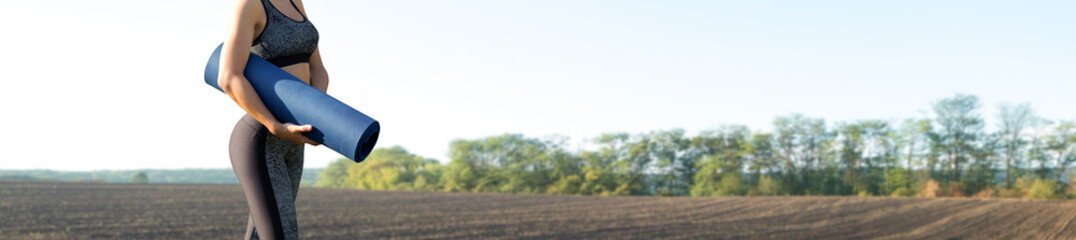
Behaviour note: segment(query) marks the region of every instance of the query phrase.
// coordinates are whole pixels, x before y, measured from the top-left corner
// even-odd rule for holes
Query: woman
[[[279,122],[268,110],[243,74],[249,53],[253,52],[323,92],[327,90],[328,78],[317,48],[318,34],[308,18],[300,0],[237,0],[226,39],[222,48],[218,83],[222,90],[238,104],[246,113],[234,128],[230,142],[230,155],[233,168],[245,194],[251,212],[246,233],[246,239],[296,239],[298,235],[294,204],[302,172],[304,144],[319,145],[301,134],[312,130],[312,126]]]

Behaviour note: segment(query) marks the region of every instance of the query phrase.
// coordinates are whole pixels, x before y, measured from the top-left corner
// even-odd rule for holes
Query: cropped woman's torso
[[[316,49],[319,36],[316,29],[305,15],[300,12],[295,4],[289,0],[291,6],[273,4],[271,0],[260,0],[265,10],[265,21],[261,23],[251,47],[251,52],[269,61],[300,79],[309,84],[310,74],[309,58]]]

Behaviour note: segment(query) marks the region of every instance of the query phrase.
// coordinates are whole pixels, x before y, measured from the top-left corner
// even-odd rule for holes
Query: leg
[[[298,188],[298,180],[293,176],[297,176],[295,169],[296,166],[294,157],[296,152],[296,148],[300,149],[304,146],[269,134],[266,139],[266,143],[265,154],[267,167],[274,191],[280,218],[282,230],[287,239],[295,239],[298,237],[297,222],[294,203]],[[298,170],[301,175],[301,164]]]
[[[255,235],[254,234],[254,228],[255,228],[254,224],[254,220],[253,213],[248,214],[248,224],[244,239],[260,239]]]
[[[304,145],[298,144],[293,144],[289,148],[289,152],[286,156],[286,160],[288,167],[289,177],[292,183],[293,191],[293,200],[297,199],[297,194],[301,183],[301,179],[303,171],[304,159]]]
[[[283,239],[284,234],[281,225],[280,215],[277,206],[277,200],[274,196],[274,190],[271,184],[266,163],[265,152],[265,140],[267,135],[271,135],[264,127],[249,115],[245,115],[237,124],[232,134],[229,147],[232,166],[243,189],[251,212],[250,234],[252,238]]]
[[[287,160],[290,178],[293,186],[291,207],[295,210],[295,203],[300,186],[304,162],[304,151],[305,145],[299,144],[294,144],[288,157]],[[295,216],[297,223],[297,213]],[[296,236],[297,234],[297,228],[296,230]]]

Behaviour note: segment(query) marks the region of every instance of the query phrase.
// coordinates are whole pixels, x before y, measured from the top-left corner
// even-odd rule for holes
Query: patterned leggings
[[[250,212],[247,231],[244,239],[281,239],[298,239],[298,234],[295,209],[295,203],[302,173],[304,146],[272,135],[263,125],[249,115],[245,115],[236,125],[231,136],[229,149],[232,166],[246,197]]]

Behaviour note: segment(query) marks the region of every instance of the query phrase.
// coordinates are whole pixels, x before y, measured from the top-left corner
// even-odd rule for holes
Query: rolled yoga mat
[[[309,124],[313,126],[313,130],[303,135],[318,142],[356,162],[364,160],[372,150],[379,136],[380,127],[377,121],[319,90],[305,83],[296,77],[254,54],[250,54],[247,64],[243,73],[268,109],[279,121],[304,125]],[[222,45],[216,48],[206,65],[205,74],[205,82],[218,90],[222,91],[217,82]]]

